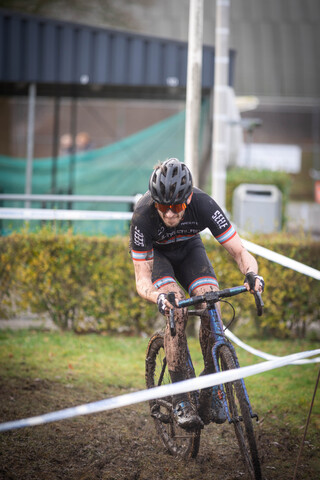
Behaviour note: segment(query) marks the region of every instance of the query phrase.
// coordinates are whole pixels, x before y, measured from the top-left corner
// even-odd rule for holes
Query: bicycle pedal
[[[205,424],[204,423],[202,424],[198,425],[200,426],[192,427],[184,428],[185,431],[189,433],[196,433],[200,430],[204,429]]]
[[[171,415],[165,414],[160,411],[160,407],[158,405],[154,405],[151,410],[151,416],[156,419],[162,422],[162,423],[167,424],[172,423],[172,420]]]
[[[228,422],[231,423],[236,423],[241,422],[243,421],[243,417],[241,416],[235,416],[237,417],[232,417],[230,421]]]
[[[256,413],[252,413],[251,416],[251,418],[256,418],[257,423],[259,420],[259,418],[257,414]]]

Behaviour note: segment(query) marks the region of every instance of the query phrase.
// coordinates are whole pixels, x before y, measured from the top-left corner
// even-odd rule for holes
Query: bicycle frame
[[[221,318],[215,305],[221,298],[234,296],[240,293],[246,292],[246,288],[241,286],[242,287],[234,287],[224,291],[226,295],[222,295],[220,291],[220,297],[216,296],[216,292],[211,292],[207,294],[211,299],[206,298],[207,308],[210,320],[210,329],[214,339],[214,344],[212,350],[212,355],[216,373],[217,372],[221,372],[218,361],[218,350],[224,345],[231,351],[235,361],[236,368],[240,368],[235,349],[231,343],[226,338],[224,334],[223,325]],[[222,383],[220,387],[222,394],[222,398],[229,423],[233,423],[234,419],[231,417],[226,397],[225,389]],[[257,419],[257,415],[253,413],[246,387],[243,379],[240,380],[242,384],[251,417]],[[189,299],[179,301],[179,307],[183,307],[191,305]],[[192,364],[190,354],[188,351],[188,362]]]
[[[252,418],[257,417],[252,411],[247,391],[243,379],[231,382],[226,382],[218,386],[222,394],[221,399],[223,403],[228,422],[233,425],[243,461],[252,480],[262,480],[259,456],[252,423]],[[207,329],[210,333],[208,338],[215,371],[219,372],[239,368],[239,364],[234,347],[224,335],[224,327],[218,310],[215,304],[221,299],[230,297],[247,291],[246,287],[240,286],[218,291],[209,291],[204,294],[179,301],[176,307],[184,308],[194,305],[205,304],[205,310],[193,310],[188,312],[202,317],[204,311],[208,313],[209,324]],[[194,430],[178,430],[183,428],[175,417],[171,398],[156,400],[150,403],[151,414],[155,422],[156,428],[165,446],[173,455],[185,458],[195,458],[199,450],[201,429],[200,425]],[[165,380],[165,372],[168,373],[164,349],[164,332],[156,332],[151,338],[148,345],[146,356],[146,380],[148,389],[164,383],[170,383],[170,377]],[[204,390],[188,392],[189,400],[202,419],[204,425],[208,425],[211,421],[215,421],[209,405],[211,387],[206,387]],[[187,352],[186,378],[191,378],[195,376],[189,348]],[[176,336],[174,308],[170,310],[169,327],[172,336]],[[263,302],[257,291],[254,295],[257,308],[257,314],[261,316],[263,309]],[[175,306],[174,297],[170,303]]]
[[[211,331],[214,337],[214,345],[212,349],[212,355],[216,372],[220,372],[221,370],[219,366],[218,359],[218,351],[221,347],[223,345],[227,346],[231,351],[233,355],[237,368],[241,368],[240,367],[238,360],[235,349],[233,346],[226,338],[223,331],[223,325],[220,316],[214,304],[208,308],[208,312],[210,319],[210,323]],[[233,423],[233,419],[231,417],[226,397],[225,389],[223,384],[221,384],[220,387],[222,393],[223,401],[226,413],[229,423]],[[245,384],[243,379],[240,379],[243,387],[247,403],[249,408],[250,414],[253,419],[257,415],[253,413],[249,398]]]

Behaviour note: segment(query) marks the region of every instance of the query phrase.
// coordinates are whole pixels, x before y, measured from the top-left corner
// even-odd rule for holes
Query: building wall
[[[230,0],[230,47],[237,50],[235,89],[237,95],[252,95],[274,97],[309,97],[320,98],[320,63],[314,60],[320,58],[320,0]],[[123,0],[92,0],[88,2],[77,0],[70,2],[66,0],[52,0],[48,2],[30,2],[22,7],[17,6],[18,10],[59,19],[133,31],[142,34],[184,41],[188,40],[189,0],[137,0],[133,1]],[[204,44],[213,46],[215,42],[215,18],[216,2],[212,0],[204,0],[204,32],[203,36]],[[13,1],[12,8],[21,3]]]
[[[184,102],[168,102],[136,100],[88,99],[78,99],[76,107],[76,132],[85,132],[90,136],[92,148],[99,148],[110,144],[144,129],[181,111],[184,107]],[[26,157],[27,122],[28,108],[28,99],[23,97],[17,97],[10,99],[0,98],[0,140],[0,154],[22,158]],[[52,156],[54,147],[54,99],[40,97],[36,99],[35,122],[35,137],[34,154],[35,158]],[[59,124],[59,136],[72,133],[72,99],[62,99],[60,103]]]
[[[254,95],[263,100],[257,110],[243,113],[244,117],[260,117],[264,124],[254,132],[254,141],[276,143],[294,143],[310,150],[315,141],[319,142],[315,133],[315,117],[319,115],[320,105],[320,57],[320,0],[230,0],[230,47],[236,49],[235,88],[236,95]],[[137,0],[133,2],[126,0],[113,0],[84,2],[80,0],[71,3],[59,0],[37,5],[37,12],[33,12],[34,1],[24,6],[23,11],[60,19],[86,23],[138,32],[144,34],[186,41],[188,37],[189,0]],[[83,100],[78,103],[77,131],[88,131],[95,146],[105,145],[148,126],[181,110],[184,106],[183,102],[151,102],[143,101]],[[3,127],[0,133],[0,153],[15,156],[25,156],[27,107],[26,99],[1,99],[0,123]],[[53,147],[53,101],[49,99],[37,99],[35,157],[51,155]],[[204,44],[214,45],[215,27],[215,0],[204,0]],[[70,131],[70,101],[66,99],[61,104],[60,134]],[[281,106],[283,97],[287,100],[286,107]]]

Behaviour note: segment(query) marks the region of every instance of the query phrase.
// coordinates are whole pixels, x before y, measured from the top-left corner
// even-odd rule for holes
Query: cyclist
[[[159,312],[167,317],[172,306],[167,299],[168,292],[174,292],[177,302],[185,297],[184,289],[191,295],[201,295],[208,291],[219,290],[217,278],[213,268],[208,258],[199,233],[208,227],[217,240],[235,260],[241,273],[245,276],[244,284],[248,290],[262,292],[264,287],[263,278],[258,275],[258,266],[254,257],[243,247],[240,238],[223,211],[211,197],[201,190],[193,186],[191,173],[187,166],[174,157],[155,167],[150,177],[149,189],[137,203],[132,219],[130,231],[130,242],[131,254],[134,266],[137,292],[143,298],[158,305]],[[175,309],[176,335],[171,337],[168,320],[165,333],[164,345],[169,372],[173,383],[186,379],[187,349],[187,341],[185,331],[187,319],[187,309]],[[173,396],[173,411],[179,426],[188,429],[203,426],[202,420],[189,401],[187,393]],[[204,360],[204,374],[214,373],[214,367],[211,354],[212,343],[208,337],[209,319],[207,315],[202,314],[199,338]],[[226,417],[217,387],[209,390],[212,399],[209,422],[224,423]]]

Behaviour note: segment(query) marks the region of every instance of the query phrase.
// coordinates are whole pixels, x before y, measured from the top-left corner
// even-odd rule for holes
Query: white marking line
[[[249,345],[248,345],[242,341],[235,335],[230,330],[226,329],[225,331],[225,335],[233,342],[245,350],[261,358],[263,358],[267,360],[272,360],[276,359],[281,358],[281,357],[264,352],[254,348]],[[296,365],[305,364],[316,363],[320,362],[320,357],[315,358],[307,360],[307,359],[296,360],[296,361],[292,363]]]
[[[132,216],[132,212],[101,211],[70,210],[58,209],[16,208],[0,208],[0,218],[16,220],[51,220],[131,220]]]
[[[245,248],[253,253],[286,267],[299,272],[316,279],[320,281],[320,271],[289,258],[285,256],[272,251],[266,248],[262,247],[242,238],[242,242]]]
[[[177,383],[140,391],[115,397],[54,412],[38,416],[0,424],[0,432],[48,423],[73,417],[106,411],[150,400],[210,387],[213,386],[243,378],[291,364],[298,360],[320,354],[320,349],[311,351],[301,352],[254,365],[199,377],[187,380]]]

